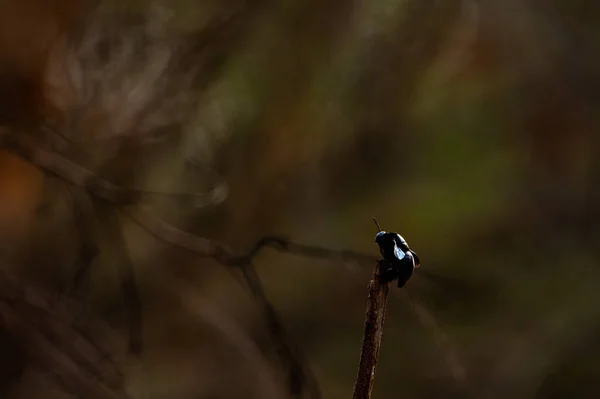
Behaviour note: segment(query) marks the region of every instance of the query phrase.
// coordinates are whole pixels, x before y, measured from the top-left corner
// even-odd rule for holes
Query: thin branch
[[[147,206],[130,206],[122,208],[124,213],[128,215],[135,223],[157,238],[172,245],[205,257],[210,257],[225,265],[234,266],[241,266],[252,262],[255,257],[265,248],[271,248],[280,252],[336,261],[348,262],[352,261],[364,264],[376,262],[378,258],[372,255],[348,250],[336,250],[296,243],[292,242],[281,236],[268,236],[262,238],[245,253],[237,254],[225,244],[186,232],[153,216]]]
[[[353,399],[370,399],[375,377],[375,371],[379,355],[383,331],[386,308],[388,289],[388,283],[380,278],[381,267],[379,262],[374,272],[374,276],[369,285],[369,291],[367,305],[365,327],[363,342],[358,373],[354,389]]]
[[[141,227],[159,239],[175,246],[205,257],[210,257],[227,266],[233,266],[240,269],[245,283],[257,301],[266,320],[271,339],[281,363],[288,371],[288,386],[292,395],[296,398],[301,398],[305,387],[313,398],[318,399],[321,395],[315,378],[310,371],[301,355],[300,351],[292,342],[283,328],[283,324],[265,293],[259,278],[252,264],[252,259],[263,247],[272,245],[276,248],[282,250],[315,250],[324,251],[320,248],[306,247],[290,243],[280,238],[261,239],[246,255],[238,256],[224,244],[188,233],[153,216],[151,212],[144,206],[124,208],[124,213]]]
[[[132,189],[119,186],[103,178],[96,173],[61,155],[51,150],[44,148],[36,143],[33,139],[25,134],[14,134],[0,127],[0,147],[17,155],[52,174],[74,185],[84,188],[87,192],[95,197],[103,199],[115,205],[128,205],[138,203],[148,198],[161,197],[172,197],[178,199],[190,199],[195,203],[210,204],[215,204],[225,199],[223,193],[227,192],[226,184],[221,182],[208,192],[193,193],[183,192],[162,192]]]

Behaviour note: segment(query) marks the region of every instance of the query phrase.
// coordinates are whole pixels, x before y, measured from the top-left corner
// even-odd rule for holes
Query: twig
[[[214,204],[222,201],[227,190],[227,186],[224,182],[220,182],[209,192],[190,193],[186,192],[161,192],[133,189],[122,187],[103,178],[93,171],[69,159],[54,151],[37,144],[34,139],[23,134],[17,135],[0,126],[0,148],[20,156],[31,163],[72,184],[83,188],[94,197],[101,198],[115,205],[126,205],[138,203],[149,198],[162,197],[170,197],[176,199],[183,199],[192,200],[197,204]]]
[[[388,290],[388,283],[380,278],[381,267],[379,263],[375,270],[374,276],[369,285],[369,293],[367,305],[365,327],[362,349],[358,373],[354,389],[353,399],[370,399],[375,377],[375,371],[379,355],[383,331]]]

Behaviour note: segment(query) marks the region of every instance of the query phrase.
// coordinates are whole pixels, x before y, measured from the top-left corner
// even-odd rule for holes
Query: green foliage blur
[[[494,0],[279,1],[163,1],[106,2],[92,17],[108,21],[94,34],[147,35],[133,46],[142,69],[113,67],[110,62],[75,51],[84,68],[95,69],[99,81],[114,82],[108,89],[121,93],[100,104],[106,113],[84,112],[62,94],[49,95],[44,82],[41,119],[70,134],[115,180],[161,187],[210,187],[213,171],[230,186],[224,203],[199,209],[189,205],[156,203],[157,214],[186,230],[222,242],[243,253],[265,234],[283,234],[295,242],[376,254],[374,215],[385,230],[401,233],[420,256],[422,265],[405,290],[391,289],[373,398],[590,398],[599,396],[597,357],[600,353],[598,302],[600,219],[598,108],[600,59],[600,3],[580,1]],[[144,300],[146,355],[128,371],[131,392],[138,398],[264,398],[254,384],[257,365],[242,359],[204,319],[215,313],[225,315],[262,348],[269,348],[262,322],[247,294],[224,266],[171,248],[129,222],[125,230]],[[327,399],[351,398],[361,342],[367,287],[374,265],[355,267],[266,250],[254,263],[290,335],[299,343]],[[129,103],[126,86],[162,59],[143,49],[156,41],[159,50],[173,49],[168,70],[146,84],[163,88],[147,95],[159,105],[129,125],[126,119],[109,139],[143,143],[116,155],[88,137],[110,129]],[[48,244],[58,253],[40,274],[59,280],[69,274],[59,263],[72,248],[55,244],[69,241],[60,195],[49,188],[43,200],[53,210],[35,225],[25,250],[48,263]],[[126,331],[117,274],[108,256],[96,263],[86,287],[88,305],[106,316],[114,328]],[[189,156],[205,166],[192,180],[182,175],[181,160]],[[73,16],[65,32],[86,32],[87,10]],[[161,141],[143,140],[158,131]],[[54,48],[48,57],[64,54]]]

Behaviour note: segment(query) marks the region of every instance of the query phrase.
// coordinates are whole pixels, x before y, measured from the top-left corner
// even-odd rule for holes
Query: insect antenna
[[[376,218],[374,217],[372,218],[376,225],[380,233],[382,230]]]

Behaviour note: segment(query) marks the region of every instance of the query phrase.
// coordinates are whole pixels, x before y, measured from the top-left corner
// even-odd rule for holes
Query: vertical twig
[[[380,264],[378,264],[375,270],[374,276],[369,285],[369,291],[366,314],[365,329],[359,368],[354,390],[353,399],[370,399],[374,381],[376,367],[380,349],[386,308],[386,304],[388,289],[388,283],[380,278]]]

